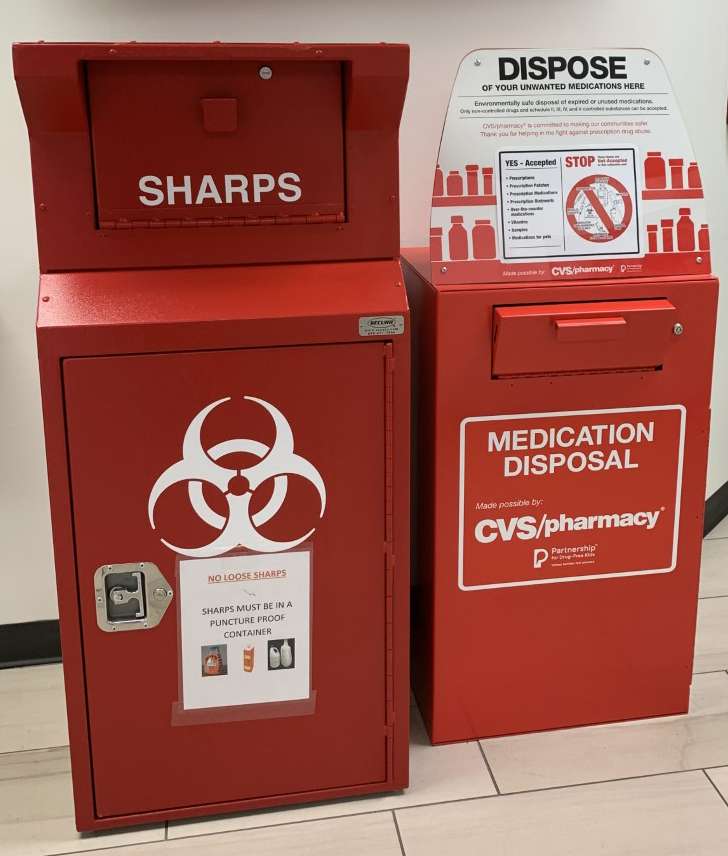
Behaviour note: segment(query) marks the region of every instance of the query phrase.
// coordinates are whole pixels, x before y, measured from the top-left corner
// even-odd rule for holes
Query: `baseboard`
[[[61,658],[59,627],[57,619],[5,625],[0,625],[0,669],[60,662]],[[728,481],[706,500],[704,518],[704,534],[706,535],[728,515]]]
[[[728,482],[726,482],[708,498],[705,505],[704,524],[704,535],[706,535],[720,523],[728,514]]]
[[[59,626],[58,620],[39,621],[0,625],[0,669],[61,662]]]

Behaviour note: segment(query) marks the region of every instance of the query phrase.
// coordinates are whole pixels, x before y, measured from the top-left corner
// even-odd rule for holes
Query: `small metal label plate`
[[[385,336],[400,335],[404,333],[404,316],[400,315],[381,315],[379,316],[364,316],[359,318],[359,335],[368,337],[371,336]]]

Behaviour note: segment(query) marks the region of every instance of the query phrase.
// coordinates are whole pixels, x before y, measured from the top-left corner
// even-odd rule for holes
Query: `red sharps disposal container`
[[[402,789],[408,777],[409,320],[398,254],[398,128],[408,73],[408,47],[401,45],[253,45],[217,44],[16,44],[15,73],[30,136],[41,269],[38,340],[77,825],[84,830]]]
[[[434,743],[684,712],[689,703],[702,529],[717,284],[712,276],[702,187],[665,181],[663,161],[695,162],[663,64],[649,50],[609,50],[570,53],[484,50],[467,55],[458,70],[437,161],[444,172],[475,162],[493,172],[493,195],[479,200],[433,199],[431,228],[448,230],[454,222],[470,236],[465,257],[451,251],[435,261],[423,250],[406,251],[408,293],[416,324],[416,420],[419,446],[415,476],[418,517],[414,640],[416,693]],[[541,97],[537,131],[522,102]],[[486,221],[494,225],[492,252],[482,252]]]

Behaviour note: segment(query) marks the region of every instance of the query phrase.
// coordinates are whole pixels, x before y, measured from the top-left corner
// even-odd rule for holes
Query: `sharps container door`
[[[64,367],[79,576],[97,568],[97,586],[81,589],[81,612],[96,806],[101,817],[164,809],[373,782],[386,779],[385,708],[385,580],[370,570],[380,564],[385,531],[380,499],[385,490],[385,406],[384,343],[355,344],[69,359]],[[154,630],[128,624],[140,613],[151,622],[169,594],[170,602]],[[244,529],[251,553],[229,554]],[[168,572],[170,549],[177,554],[174,576]],[[158,567],[166,579],[148,585]],[[251,396],[229,394],[242,388],[255,390]]]

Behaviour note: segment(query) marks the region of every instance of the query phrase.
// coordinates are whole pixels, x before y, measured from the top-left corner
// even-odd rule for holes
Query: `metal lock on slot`
[[[97,620],[99,628],[107,632],[126,630],[150,629],[159,623],[173,597],[173,591],[156,564],[146,562],[101,565],[96,571],[94,577]]]

